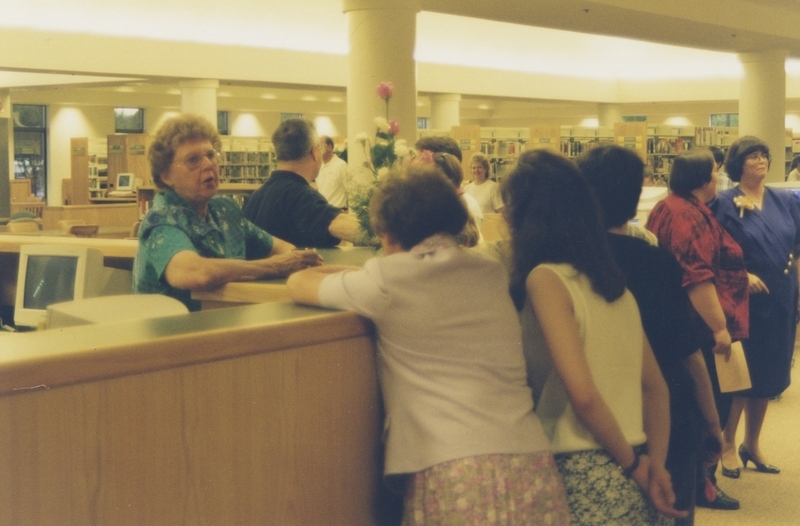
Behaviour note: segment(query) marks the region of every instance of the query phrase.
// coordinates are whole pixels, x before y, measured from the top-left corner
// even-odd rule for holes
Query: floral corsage
[[[755,205],[749,197],[744,195],[740,196],[737,196],[733,198],[734,205],[739,208],[739,217],[743,218],[745,210],[751,211],[755,209]]]

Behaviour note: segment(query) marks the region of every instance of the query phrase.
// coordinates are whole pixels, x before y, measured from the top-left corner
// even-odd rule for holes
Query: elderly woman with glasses
[[[232,281],[250,280],[286,276],[299,269],[322,264],[319,254],[312,250],[294,250],[294,246],[269,234],[245,219],[238,205],[230,199],[216,196],[219,185],[219,153],[221,146],[219,134],[210,122],[195,115],[181,115],[165,122],[157,132],[148,152],[153,181],[159,191],[139,228],[139,247],[134,261],[133,288],[136,293],[162,293],[180,300],[191,310],[199,310],[199,302],[191,299],[191,291],[211,289]]]
[[[780,395],[789,385],[798,314],[798,270],[795,261],[800,249],[800,203],[790,192],[764,186],[771,160],[768,145],[754,136],[744,136],[735,141],[728,150],[725,166],[731,180],[738,183],[736,187],[722,192],[710,206],[720,224],[742,248],[749,285],[749,336],[743,343],[753,388],[735,395],[728,424],[724,430],[723,461],[723,475],[737,479],[741,471],[736,460],[735,435],[742,409],[746,417],[744,440],[737,450],[744,467],[751,461],[757,471],[776,474],[781,470],[767,463],[767,458],[760,446],[760,434],[769,399]]]

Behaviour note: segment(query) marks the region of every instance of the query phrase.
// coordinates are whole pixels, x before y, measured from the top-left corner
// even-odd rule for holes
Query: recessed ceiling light
[[[478,109],[484,110],[488,110],[490,109],[489,105],[485,104],[480,104],[479,106],[478,104]]]
[[[341,97],[337,96],[333,96],[328,98],[328,102],[335,103],[339,103],[343,102],[343,99]]]
[[[265,93],[261,95],[261,97],[262,99],[273,100],[277,98],[278,97],[274,94],[270,93]]]
[[[310,101],[308,102],[316,101],[318,100],[316,96],[310,95],[305,95],[301,97],[302,102],[303,101]]]

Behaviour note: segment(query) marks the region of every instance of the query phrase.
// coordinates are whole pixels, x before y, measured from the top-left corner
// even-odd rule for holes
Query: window
[[[719,114],[711,114],[709,124],[711,126],[734,127],[738,127],[738,113],[721,113]]]
[[[647,116],[643,115],[631,115],[629,116],[622,116],[622,122],[646,122],[647,120]]]
[[[303,114],[301,113],[281,113],[281,122],[282,122],[288,119],[299,118],[303,118]]]
[[[418,117],[417,120],[417,129],[428,129],[429,127],[429,119],[426,117]]]
[[[115,126],[115,133],[144,133],[144,109],[140,108],[114,108]]]
[[[12,104],[14,131],[14,179],[31,179],[32,194],[45,200],[47,196],[47,131],[46,106],[38,105]]]
[[[220,135],[229,135],[229,111],[217,111],[217,129]]]

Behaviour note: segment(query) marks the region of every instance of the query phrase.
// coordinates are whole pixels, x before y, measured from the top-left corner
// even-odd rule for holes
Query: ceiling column
[[[744,69],[744,75],[741,81],[739,107],[739,136],[752,135],[762,140],[769,146],[772,157],[772,161],[767,179],[768,182],[783,182],[785,177],[785,116],[786,84],[785,63],[788,53],[784,50],[773,50],[764,52],[742,53],[737,55]]]
[[[366,158],[361,145],[355,138],[359,133],[365,132],[374,142],[375,118],[379,116],[386,117],[386,104],[375,92],[380,82],[389,81],[394,84],[394,93],[390,101],[388,119],[397,121],[400,128],[397,138],[406,139],[410,147],[416,142],[416,112],[417,104],[415,51],[416,35],[416,16],[420,9],[420,0],[343,0],[343,12],[347,13],[350,50],[348,65],[347,106],[348,163],[354,166],[362,164]]]
[[[613,129],[615,123],[622,122],[622,113],[620,104],[610,103],[598,103],[598,123],[600,127],[608,127]]]
[[[450,130],[452,126],[460,126],[460,106],[461,94],[433,94],[429,96],[431,107],[431,128],[438,130]]]
[[[217,90],[219,86],[219,80],[187,80],[178,82],[181,90],[181,112],[199,115],[209,120],[216,128],[217,122]]]
[[[13,176],[13,167],[12,163],[13,159],[13,128],[12,109],[10,97],[10,91],[6,89],[0,89],[0,217],[10,217],[10,180]]]

